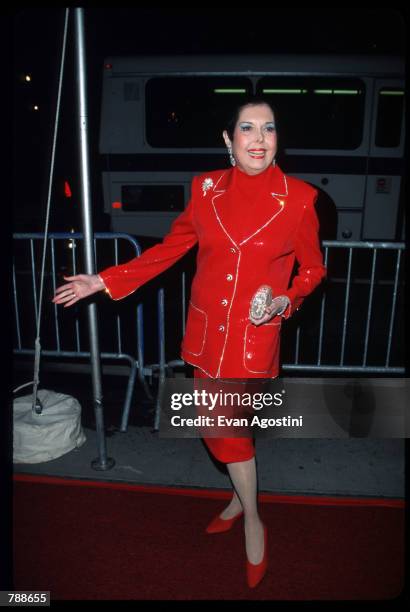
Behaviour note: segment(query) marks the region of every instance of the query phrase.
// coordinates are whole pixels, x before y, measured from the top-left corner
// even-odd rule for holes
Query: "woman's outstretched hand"
[[[80,274],[78,275],[62,277],[69,282],[57,288],[53,299],[51,300],[56,304],[64,304],[64,308],[70,306],[82,299],[97,292],[105,289],[105,285],[97,274],[93,275],[85,274]]]
[[[271,319],[276,315],[281,315],[286,309],[289,303],[289,299],[285,296],[279,296],[274,298],[269,306],[265,306],[265,314],[259,319],[255,319],[252,317],[250,317],[250,321],[257,326],[261,325],[267,322]]]

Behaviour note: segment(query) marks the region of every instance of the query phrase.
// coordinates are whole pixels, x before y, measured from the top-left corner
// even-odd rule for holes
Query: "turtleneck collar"
[[[241,170],[236,165],[233,169],[233,185],[242,193],[244,197],[250,198],[250,197],[254,198],[269,182],[272,178],[275,172],[275,167],[270,166],[258,174],[250,175]]]
[[[254,175],[248,174],[244,171],[240,169],[236,165],[233,169],[234,174],[236,179],[244,182],[249,181],[255,181],[261,180],[271,174],[275,167],[271,165],[266,168],[266,169],[259,173]]]

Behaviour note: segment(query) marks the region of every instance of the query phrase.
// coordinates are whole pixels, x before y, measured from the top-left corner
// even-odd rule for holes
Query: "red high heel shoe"
[[[256,587],[260,582],[266,573],[268,563],[267,550],[267,529],[264,524],[264,552],[262,560],[259,564],[254,564],[250,563],[248,559],[246,563],[247,577],[248,586],[252,588]]]
[[[234,524],[237,519],[243,515],[243,511],[242,511],[230,519],[222,519],[219,515],[212,520],[206,529],[206,533],[211,534],[224,532],[230,530]]]

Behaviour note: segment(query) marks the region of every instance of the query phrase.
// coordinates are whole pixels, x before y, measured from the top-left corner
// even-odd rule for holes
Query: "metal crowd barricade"
[[[402,375],[405,371],[403,365],[391,364],[393,339],[399,335],[393,331],[398,322],[397,306],[400,295],[402,267],[401,262],[404,243],[379,242],[323,241],[324,262],[328,269],[328,276],[320,288],[312,294],[316,302],[308,308],[309,296],[300,312],[309,312],[309,317],[296,315],[287,321],[281,334],[286,340],[286,346],[293,346],[293,357],[285,359],[281,366],[284,372],[347,373],[365,376],[369,374]],[[156,399],[154,430],[159,428],[161,398],[166,376],[176,369],[186,366],[181,358],[171,359],[169,354],[178,351],[166,345],[166,330],[171,328],[174,341],[185,333],[186,303],[189,295],[187,273],[183,270],[180,277],[181,285],[176,288],[174,282],[168,287],[167,282],[156,291],[157,313],[147,312],[152,316],[158,343],[153,362],[148,365],[144,364],[144,336],[147,319],[143,322],[143,307],[141,303],[136,308],[137,343],[132,355],[123,351],[121,341],[121,319],[124,315],[123,306],[116,316],[117,334],[117,350],[100,354],[103,359],[127,359],[131,368],[121,422],[121,431],[127,430],[132,394],[137,374],[147,396],[153,399],[148,383],[154,375],[158,380]],[[372,320],[375,316],[375,289],[382,283],[389,288],[389,294],[383,298],[387,322],[385,340],[386,349],[377,365],[369,363],[370,344]],[[351,305],[354,289],[359,282],[368,287],[368,291],[360,303],[360,312],[366,318],[359,324],[354,337],[354,363],[348,358],[347,335],[355,314]],[[89,357],[89,352],[81,350],[79,334],[79,321],[76,319],[76,351],[63,350],[60,342],[58,324],[62,309],[53,304],[56,346],[54,350],[43,350],[41,355],[56,357]],[[118,239],[125,239],[133,245],[137,256],[141,253],[138,243],[131,235],[120,233],[95,233],[95,252],[99,240],[114,240],[115,256],[109,265],[120,264],[118,255]],[[380,281],[375,278],[379,252],[394,254],[394,270],[390,278]],[[34,349],[24,347],[20,329],[19,306],[16,285],[16,272],[13,265],[14,301],[16,317],[17,354],[34,354]],[[353,253],[369,254],[371,258],[369,278],[359,278],[353,274]],[[43,239],[43,234],[14,234],[16,240],[30,240],[32,289],[35,315],[37,311],[33,240]],[[55,265],[54,244],[55,240],[77,240],[82,238],[82,234],[74,233],[49,234],[52,267],[53,291],[55,290]],[[317,344],[315,358],[303,359],[302,340],[307,330],[314,331]],[[179,299],[180,334],[176,327],[175,315],[172,320],[164,305],[168,290],[173,297],[172,303]],[[337,300],[337,310],[341,315],[341,324],[333,338],[329,332],[329,325],[325,325],[326,320],[332,323],[331,330],[334,335],[337,325],[334,304],[328,304],[334,287],[342,287],[343,293]],[[337,253],[347,255],[347,266],[337,278],[332,271],[332,259]],[[338,356],[326,357],[329,347],[334,349],[339,341]],[[76,258],[72,251],[72,271],[76,273]],[[294,339],[286,335],[293,325]]]
[[[27,334],[22,331],[22,309],[26,308],[31,299],[34,311],[34,317],[25,311],[24,316],[31,320],[28,327],[31,333],[35,334],[35,322],[38,310],[38,296],[36,276],[38,270],[35,259],[35,241],[44,241],[44,233],[15,233],[12,238],[19,242],[29,242],[30,250],[30,269],[21,269],[24,264],[24,255],[21,248],[14,248],[13,271],[13,299],[15,319],[16,343],[14,350],[15,355],[34,355],[34,345],[27,347]],[[121,314],[116,313],[116,345],[113,350],[101,352],[101,359],[106,360],[128,361],[130,371],[122,413],[120,431],[126,431],[134,388],[137,376],[148,398],[153,399],[146,381],[146,376],[151,374],[152,370],[144,365],[144,344],[143,307],[141,303],[136,306],[134,319],[136,339],[132,354],[123,350]],[[44,323],[41,328],[42,349],[41,355],[45,357],[70,358],[90,358],[90,350],[84,350],[80,332],[80,318],[81,310],[75,313],[75,349],[64,348],[64,342],[61,337],[62,321],[67,311],[46,299],[43,303],[43,320],[49,317],[51,308],[54,325],[54,333],[44,333]],[[65,273],[66,276],[81,273],[78,269],[77,241],[84,239],[82,233],[64,233],[48,233],[47,269],[52,281],[52,292],[49,286],[50,295],[55,293],[57,267],[62,264],[56,257],[56,246],[61,240],[71,245],[71,271]],[[139,256],[141,251],[137,240],[129,234],[96,232],[94,236],[94,249],[97,269],[97,262],[99,251],[98,246],[101,241],[109,241],[114,243],[114,260],[108,265],[118,265],[119,261],[119,240],[127,241],[133,248],[133,256]],[[19,288],[19,276],[29,273],[31,277],[31,297],[29,287]],[[15,265],[18,257],[20,269]],[[21,291],[24,302],[19,301]],[[50,347],[54,341],[54,348]]]
[[[398,375],[404,373],[404,367],[395,367],[390,364],[394,323],[395,323],[400,273],[401,273],[401,255],[404,248],[404,243],[396,242],[323,241],[324,257],[324,263],[328,267],[329,257],[329,249],[348,249],[348,258],[347,277],[341,281],[346,281],[343,308],[343,321],[340,357],[338,363],[328,364],[322,364],[323,338],[324,340],[323,325],[326,302],[326,290],[322,294],[320,310],[320,324],[317,363],[303,364],[298,363],[298,344],[300,332],[300,326],[298,331],[294,362],[282,364],[283,370],[305,370],[325,372],[340,372],[368,374]],[[369,288],[367,303],[367,312],[361,365],[350,365],[345,363],[346,334],[349,320],[349,301],[352,285],[355,281],[352,277],[352,256],[355,249],[372,250],[371,276],[368,280]],[[392,285],[390,308],[387,314],[389,322],[388,329],[387,345],[383,364],[379,366],[369,365],[368,360],[369,332],[373,314],[374,304],[375,275],[378,252],[387,250],[396,251],[395,262],[394,278],[383,281]],[[329,283],[335,282],[336,279],[329,278]]]

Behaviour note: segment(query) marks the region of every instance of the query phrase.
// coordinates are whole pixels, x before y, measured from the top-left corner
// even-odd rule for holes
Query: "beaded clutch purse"
[[[272,302],[272,290],[270,286],[266,285],[261,285],[258,289],[252,298],[250,305],[249,316],[256,320],[260,319],[264,316],[265,312],[265,307],[270,305]]]

